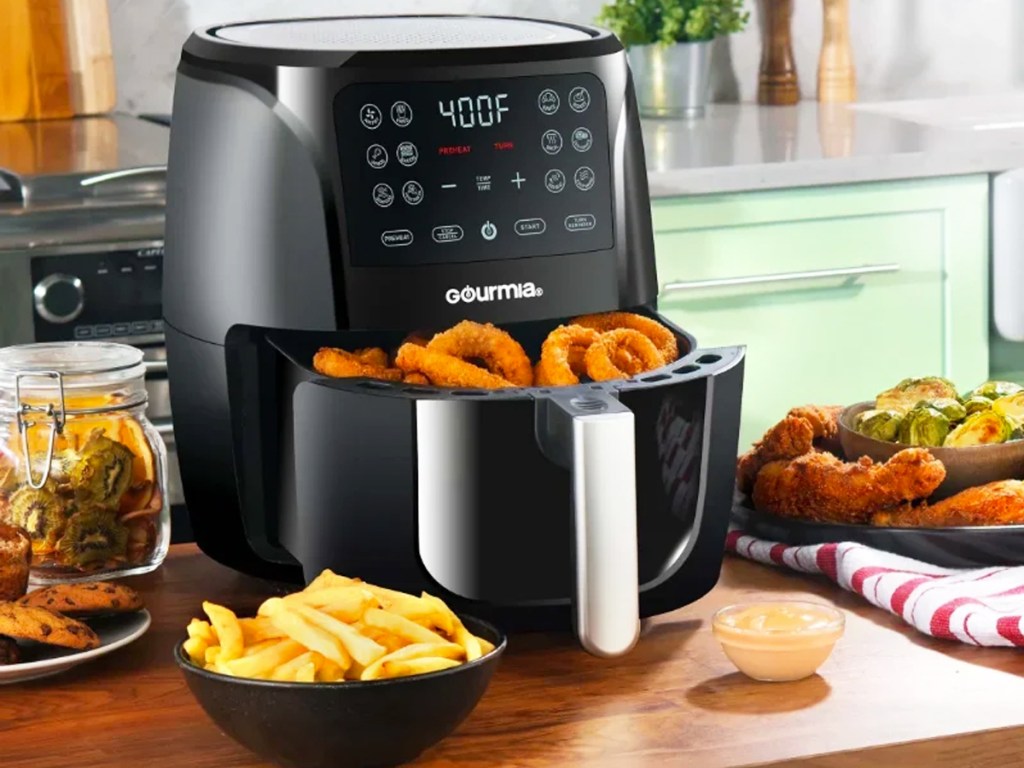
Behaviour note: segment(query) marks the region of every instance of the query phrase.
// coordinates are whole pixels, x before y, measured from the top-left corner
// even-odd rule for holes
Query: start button
[[[517,220],[514,225],[514,230],[516,234],[521,236],[536,235],[542,234],[546,229],[546,222],[541,218],[528,218]]]

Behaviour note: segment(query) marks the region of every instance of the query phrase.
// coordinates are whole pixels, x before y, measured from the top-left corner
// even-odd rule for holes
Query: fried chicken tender
[[[789,461],[774,461],[763,466],[755,482],[752,498],[756,509],[784,517],[826,522],[849,523],[865,523],[877,512],[897,507],[929,496],[945,478],[945,467],[924,448],[910,448],[900,451],[884,464],[876,464],[866,457],[849,464],[831,454],[822,452],[810,453]]]
[[[742,493],[752,492],[758,474],[764,465],[773,461],[793,459],[808,453],[812,450],[814,433],[810,422],[802,417],[788,416],[769,429],[760,441],[756,442],[752,449],[739,458],[737,466],[737,486]]]
[[[746,453],[739,458],[737,466],[737,485],[740,491],[748,494],[752,491],[757,475],[763,466],[772,461],[793,459],[811,452],[816,447],[841,456],[841,449],[838,438],[838,418],[843,406],[824,406],[808,405],[791,409],[784,419],[769,429],[762,438]]]
[[[923,527],[978,526],[1024,524],[1024,480],[1004,480],[969,488],[934,504],[926,504],[903,510],[876,513],[871,520],[872,525],[891,527]]]

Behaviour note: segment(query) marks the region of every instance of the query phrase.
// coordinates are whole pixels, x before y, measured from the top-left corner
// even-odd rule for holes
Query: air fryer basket
[[[677,361],[633,379],[553,388],[447,389],[363,379],[329,379],[311,370],[312,357],[321,346],[397,348],[407,333],[394,331],[301,332],[235,329],[232,387],[243,400],[235,436],[243,467],[240,475],[247,532],[268,547],[286,549],[301,565],[307,579],[326,567],[413,590],[428,589],[477,614],[499,618],[507,625],[548,626],[572,617],[583,645],[597,653],[613,654],[628,649],[639,617],[673,609],[703,595],[717,580],[728,517],[739,420],[743,349],[737,348],[698,350],[694,338],[651,310],[635,309],[674,329],[682,355]],[[503,325],[536,361],[544,337],[564,319]],[[254,379],[262,379],[261,392],[245,391]]]

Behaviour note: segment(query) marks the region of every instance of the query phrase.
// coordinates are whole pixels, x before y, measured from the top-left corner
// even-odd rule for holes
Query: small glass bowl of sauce
[[[765,601],[732,605],[715,612],[712,621],[712,630],[727,656],[741,672],[756,680],[774,682],[799,680],[813,675],[829,656],[844,630],[845,620],[842,612],[826,604],[798,601]]]

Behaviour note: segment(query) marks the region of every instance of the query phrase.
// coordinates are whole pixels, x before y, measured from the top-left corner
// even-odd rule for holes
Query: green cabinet
[[[904,377],[943,374],[965,387],[986,379],[988,366],[988,177],[972,176],[655,200],[653,207],[661,311],[695,335],[702,346],[746,344],[747,354],[740,446],[742,450],[795,404],[844,404],[866,399]]]

